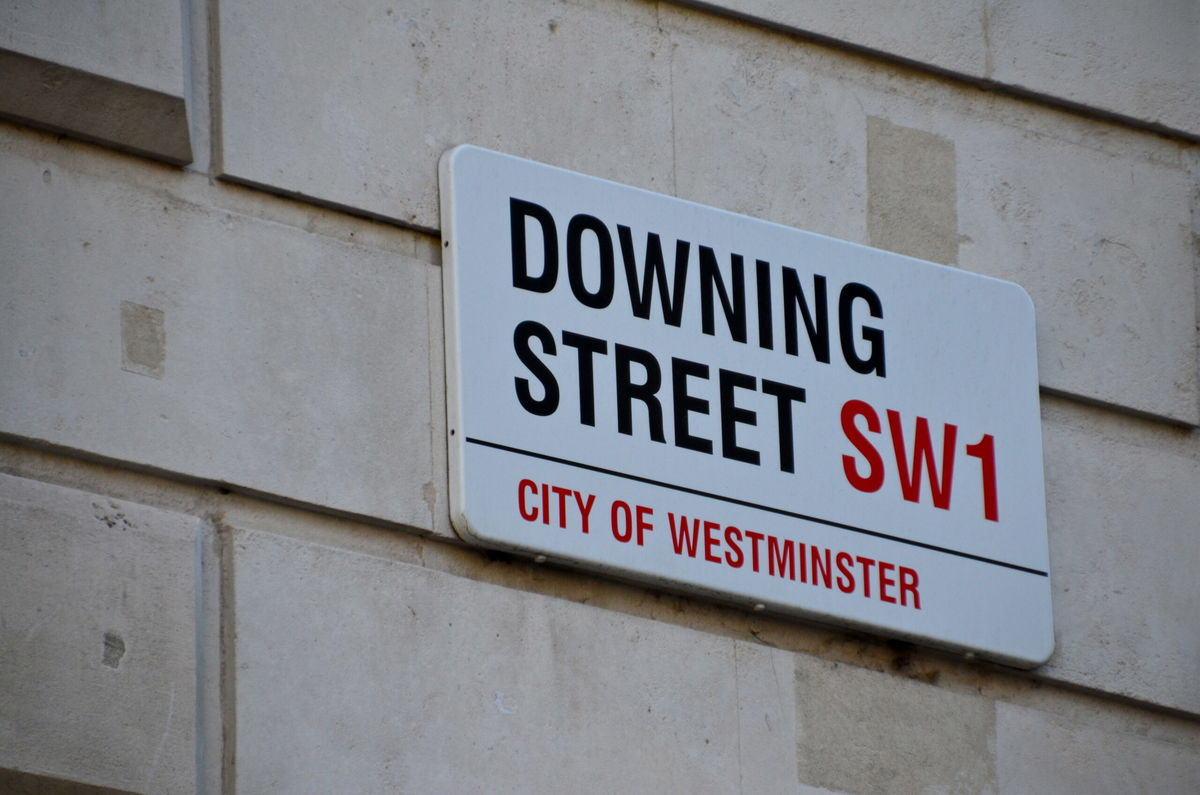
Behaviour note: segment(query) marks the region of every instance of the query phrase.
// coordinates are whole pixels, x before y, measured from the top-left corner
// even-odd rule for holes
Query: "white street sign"
[[[1028,668],[1046,661],[1053,646],[1033,305],[1017,285],[782,226],[465,145],[443,156],[441,174],[451,507],[454,528],[468,541],[761,608],[963,651]]]

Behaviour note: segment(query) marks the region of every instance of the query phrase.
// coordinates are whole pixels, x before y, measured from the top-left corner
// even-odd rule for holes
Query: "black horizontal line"
[[[1048,572],[922,542],[830,520],[701,490],[562,458],[466,436],[466,442],[515,454],[560,464],[624,479],[673,490],[792,518],[816,523],[903,544],[1040,576],[1048,576]]]

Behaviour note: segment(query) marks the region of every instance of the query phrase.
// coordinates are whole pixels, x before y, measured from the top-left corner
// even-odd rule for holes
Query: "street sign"
[[[440,165],[451,511],[455,531],[470,542],[733,602],[962,651],[1027,668],[1045,662],[1053,647],[1033,306],[1025,291],[1013,284],[711,208],[483,149],[463,145],[446,153]]]

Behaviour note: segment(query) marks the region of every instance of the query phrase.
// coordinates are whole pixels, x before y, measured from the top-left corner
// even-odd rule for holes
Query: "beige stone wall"
[[[870,12],[835,3],[663,3],[622,0],[281,3],[87,4],[78,13],[20,0],[0,6],[0,61],[14,78],[0,84],[0,293],[0,739],[0,784],[141,792],[1131,792],[1200,790],[1200,393],[1196,368],[1200,102],[1195,95],[1200,19],[1191,3],[1101,4],[1085,19],[1066,3],[887,3]],[[448,523],[437,157],[457,143],[473,143],[743,213],[1019,282],[1036,302],[1057,649],[1047,665],[1026,673],[468,549]]]

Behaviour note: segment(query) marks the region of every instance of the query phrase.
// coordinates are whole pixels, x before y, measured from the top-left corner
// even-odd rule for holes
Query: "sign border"
[[[587,470],[609,476],[645,483],[808,522],[812,522],[1046,578],[1046,587],[1049,592],[1049,571],[990,558],[848,524],[682,486],[530,450],[519,449],[493,441],[468,437],[462,432],[464,375],[461,370],[460,339],[459,274],[456,245],[458,231],[454,200],[454,162],[461,154],[476,151],[616,186],[682,204],[723,213],[727,211],[513,156],[469,145],[459,145],[444,153],[439,163],[439,197],[441,213],[444,334],[445,344],[449,506],[452,527],[468,543],[533,558],[537,562],[553,562],[584,570],[601,572],[626,580],[735,605],[830,626],[846,627],[884,637],[897,638],[923,645],[964,653],[968,658],[978,656],[1023,668],[1034,668],[1046,662],[1054,651],[1052,595],[1047,599],[1049,638],[1045,653],[1024,657],[957,643],[849,617],[815,612],[811,609],[759,599],[696,582],[676,580],[668,576],[626,568],[618,564],[557,554],[535,546],[497,539],[474,527],[466,510],[466,445],[473,444]],[[748,216],[738,216],[760,224],[771,223]],[[1041,453],[1040,428],[1037,445]]]

